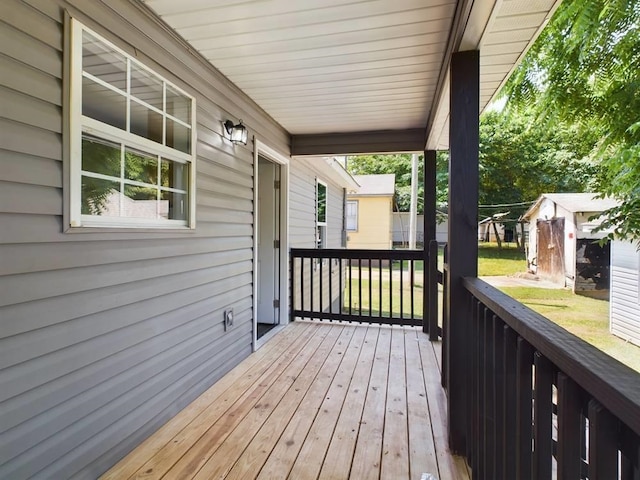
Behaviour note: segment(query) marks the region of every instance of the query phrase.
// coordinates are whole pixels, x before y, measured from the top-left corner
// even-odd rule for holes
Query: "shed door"
[[[564,227],[565,219],[565,217],[548,220],[537,220],[537,231],[538,235],[537,250],[537,256],[538,264],[537,273],[542,276],[548,277],[558,282],[564,282]]]

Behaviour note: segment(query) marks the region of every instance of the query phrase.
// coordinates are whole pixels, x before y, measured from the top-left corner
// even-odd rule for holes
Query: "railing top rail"
[[[568,375],[590,395],[597,400],[637,434],[640,435],[640,374],[569,332],[512,298],[478,278],[465,278],[463,282],[466,289],[557,367],[561,371]]]
[[[291,249],[291,255],[298,258],[326,258],[349,259],[400,260],[420,260],[424,259],[428,252],[421,250],[386,250],[352,249],[325,249],[303,248]]]

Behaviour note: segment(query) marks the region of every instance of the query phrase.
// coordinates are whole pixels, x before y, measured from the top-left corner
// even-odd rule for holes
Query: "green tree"
[[[406,212],[410,211],[411,181],[411,154],[381,155],[368,155],[350,156],[347,160],[347,167],[350,173],[357,175],[390,174],[395,174],[395,200],[399,211]],[[436,158],[437,182],[436,189],[436,200],[439,205],[445,204],[447,200],[448,156],[447,152],[438,152]],[[418,167],[418,214],[423,214],[424,184],[423,180],[424,166],[424,156],[419,154]]]
[[[640,103],[640,3],[636,0],[565,0],[511,78],[505,89],[511,110],[526,109],[535,113],[537,121],[554,129],[561,125],[567,125],[576,130],[576,135],[598,135],[598,140],[589,155],[600,162],[597,186],[601,193],[618,199],[622,205],[606,212],[608,219],[601,227],[614,229],[610,236],[640,239]]]
[[[595,167],[589,158],[584,158],[594,146],[591,137],[579,136],[570,128],[549,129],[536,123],[529,113],[493,111],[482,115],[480,125],[479,167],[479,204],[484,205],[509,204],[531,202],[544,192],[580,192],[590,188],[595,172]],[[479,216],[484,217],[509,210],[511,219],[517,218],[527,209],[528,205],[482,209]]]

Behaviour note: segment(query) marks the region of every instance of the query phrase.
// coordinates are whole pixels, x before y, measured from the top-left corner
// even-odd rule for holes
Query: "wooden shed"
[[[616,204],[615,200],[598,198],[596,193],[550,193],[541,195],[523,216],[523,220],[529,222],[529,237],[527,259],[529,269],[538,275],[561,283],[577,292],[597,291],[606,296],[609,287],[610,244],[600,245],[596,241],[604,237],[606,233],[593,231],[600,223],[599,219],[590,219]]]

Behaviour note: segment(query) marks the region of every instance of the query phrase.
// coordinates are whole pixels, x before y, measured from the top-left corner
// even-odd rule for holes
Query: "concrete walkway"
[[[520,274],[512,276],[484,276],[480,278],[496,288],[505,287],[528,287],[552,289],[561,289],[565,288],[563,285],[539,278],[532,274]]]

